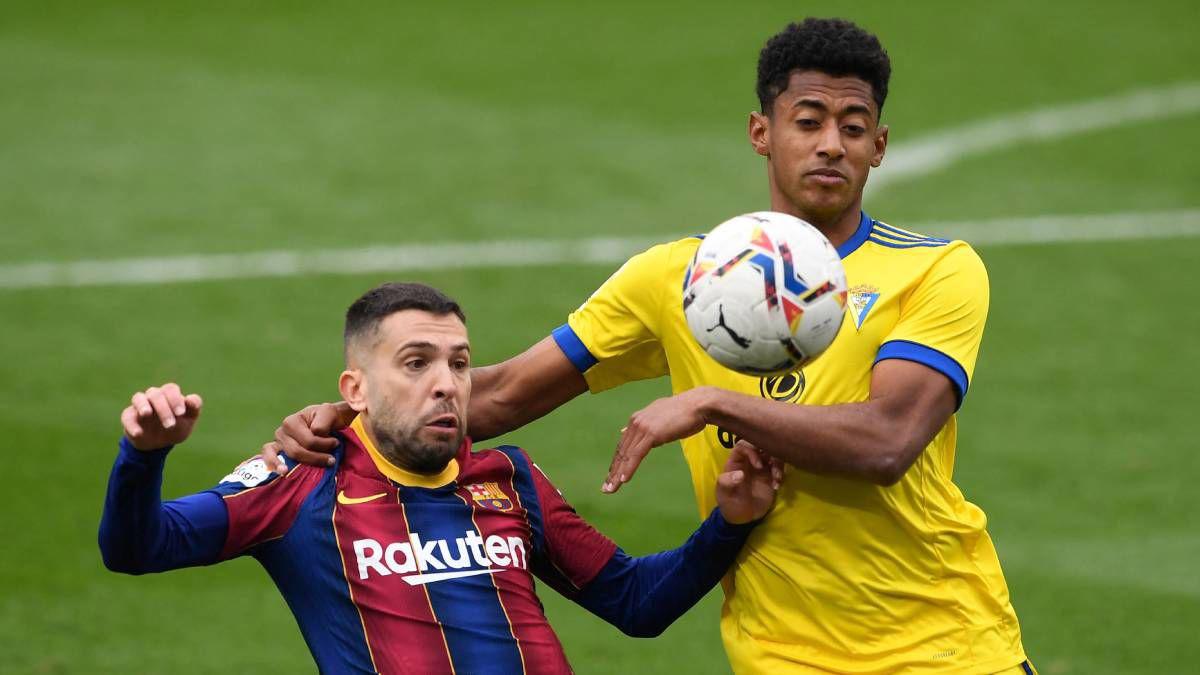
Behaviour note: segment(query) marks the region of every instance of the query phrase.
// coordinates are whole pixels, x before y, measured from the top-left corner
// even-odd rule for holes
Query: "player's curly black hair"
[[[792,23],[768,40],[760,53],[757,69],[757,93],[763,113],[770,114],[776,97],[787,88],[791,72],[798,70],[814,70],[836,77],[851,76],[859,78],[871,85],[875,102],[881,112],[887,94],[891,68],[889,57],[876,36],[845,19],[809,17],[799,23]]]

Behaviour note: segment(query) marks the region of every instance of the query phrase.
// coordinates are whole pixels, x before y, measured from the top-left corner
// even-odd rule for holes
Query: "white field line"
[[[873,171],[867,186],[868,194],[899,181],[916,178],[941,170],[970,157],[1016,147],[1023,142],[1046,142],[1130,124],[1185,115],[1200,112],[1200,81],[1134,90],[1116,95],[1079,102],[1044,107],[1000,116],[933,133],[909,142],[898,142],[890,148],[880,169]]]
[[[387,246],[325,251],[268,251],[253,253],[117,259],[0,265],[0,289],[158,284],[176,282],[315,275],[350,275],[385,272],[393,276],[415,271],[526,267],[575,264],[618,264],[652,244],[677,239],[679,234],[664,234],[657,237],[591,238],[568,240],[531,239]],[[899,225],[928,235],[965,240],[978,246],[1062,242],[1167,238],[1200,236],[1200,209],[1157,212],[1054,216]]]
[[[513,267],[577,263],[609,264],[619,262],[651,243],[672,238],[672,234],[657,238],[594,238],[575,240],[536,240],[389,246],[314,252],[280,250],[251,253],[0,265],[0,288],[12,288],[144,284],[241,278],[410,271],[414,270]],[[868,186],[872,191],[899,180],[918,177],[943,169],[966,158],[1006,148],[1016,143],[1046,141],[1142,121],[1166,118],[1200,111],[1200,82],[1188,82],[1170,86],[1144,89],[1118,95],[1006,115],[933,134],[908,143],[897,143],[889,152],[883,168],[874,173]],[[1114,214],[1099,216],[1061,216],[913,227],[921,231],[962,238],[977,244],[993,244],[1189,236],[1197,234],[1197,211],[1168,213]]]

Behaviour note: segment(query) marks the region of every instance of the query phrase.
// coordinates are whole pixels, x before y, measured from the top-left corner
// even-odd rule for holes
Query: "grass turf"
[[[765,179],[741,131],[752,97],[753,60],[763,39],[800,9],[784,3],[757,4],[752,14],[722,4],[582,7],[549,3],[420,11],[397,6],[255,5],[254,9],[172,8],[128,4],[5,6],[0,24],[0,140],[0,263],[506,237],[702,231],[731,214],[763,206]],[[94,543],[105,478],[115,449],[117,412],[134,389],[172,378],[207,396],[205,421],[168,465],[168,495],[205,488],[262,443],[284,413],[335,395],[341,311],[352,298],[385,274],[139,287],[0,291],[0,420],[11,454],[0,567],[0,662],[10,672],[292,672],[312,665],[281,598],[251,561],[134,580],[104,572]],[[984,249],[994,293],[989,329],[963,417],[956,481],[987,511],[1031,655],[1044,673],[1184,672],[1200,657],[1191,633],[1200,620],[1198,510],[1188,491],[1198,468],[1185,403],[1200,371],[1194,340],[1200,294],[1185,272],[1200,256],[1200,239]],[[981,9],[952,2],[902,7],[882,2],[856,5],[853,17],[881,33],[897,68],[886,112],[895,142],[986,116],[1194,78],[1196,9],[1187,2],[1030,4]],[[1194,115],[1014,148],[881,192],[867,208],[890,222],[1195,207],[1197,120]],[[509,438],[528,447],[580,511],[632,552],[647,553],[680,542],[697,522],[683,464],[674,446],[656,450],[633,484],[613,498],[597,492],[617,430],[627,414],[666,389],[660,381],[583,399]],[[502,359],[545,335],[612,270],[585,266],[415,275],[460,297],[469,312],[478,362]],[[656,641],[633,641],[546,591],[547,610],[579,672],[723,672],[714,595]],[[845,11],[828,3],[802,8],[818,14]]]

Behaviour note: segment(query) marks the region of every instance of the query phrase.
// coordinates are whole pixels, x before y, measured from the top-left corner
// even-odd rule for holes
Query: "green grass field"
[[[743,138],[758,48],[790,18],[851,11],[844,3],[605,4],[589,7],[547,2],[445,8],[256,2],[253,8],[7,3],[0,13],[0,267],[19,263],[506,238],[692,233],[766,204],[764,169]],[[282,416],[308,403],[336,397],[342,311],[361,292],[389,274],[82,288],[0,289],[0,419],[8,454],[0,574],[0,671],[18,673],[288,673],[313,667],[289,612],[265,575],[252,560],[138,579],[105,572],[94,539],[118,432],[117,414],[134,390],[170,379],[206,396],[205,420],[167,465],[167,495],[206,488],[266,441]],[[1200,467],[1190,416],[1200,375],[1200,289],[1190,277],[1200,259],[1200,238],[980,247],[993,283],[989,328],[961,422],[956,482],[987,511],[1030,655],[1043,673],[1184,673],[1200,663],[1200,512],[1193,483]],[[896,69],[885,113],[895,144],[991,116],[1200,79],[1196,4],[1161,0],[1130,5],[1076,1],[1054,3],[855,3],[851,17],[881,34]],[[1157,211],[1200,207],[1200,116],[1192,112],[1011,147],[884,188],[867,203],[870,214],[898,224],[997,217]],[[628,489],[603,497],[598,490],[623,418],[667,388],[654,381],[579,400],[509,438],[529,448],[578,509],[631,552],[647,553],[682,541],[698,519],[677,445],[656,450]],[[480,364],[505,358],[547,334],[615,268],[610,264],[404,274],[439,286],[464,302]],[[632,640],[546,590],[546,608],[579,673],[725,672],[714,594],[657,640]]]

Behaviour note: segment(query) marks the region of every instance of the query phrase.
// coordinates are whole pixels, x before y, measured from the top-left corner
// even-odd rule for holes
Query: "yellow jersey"
[[[958,425],[953,415],[898,483],[888,487],[789,468],[772,512],[752,535],[724,584],[721,634],[734,671],[740,673],[993,673],[1025,661],[1018,623],[982,511],[966,500],[952,481]],[[843,326],[827,352],[795,374],[768,378],[746,376],[722,367],[702,350],[689,332],[682,310],[683,278],[701,240],[698,236],[656,246],[630,259],[553,333],[556,341],[596,392],[630,381],[669,374],[675,394],[704,384],[808,406],[867,401],[873,364],[884,359],[914,360],[942,373],[952,382],[961,406],[974,368],[988,310],[989,286],[983,262],[967,243],[927,237],[872,220],[864,213],[853,237],[838,248],[850,286]],[[736,437],[711,425],[682,443],[701,515],[715,507],[714,485]]]

